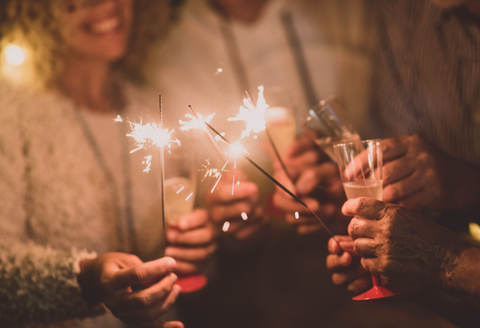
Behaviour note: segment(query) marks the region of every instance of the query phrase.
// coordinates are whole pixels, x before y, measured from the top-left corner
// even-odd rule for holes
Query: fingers
[[[161,318],[172,306],[177,298],[181,290],[180,286],[174,285],[167,297],[159,301],[151,303],[147,306],[137,310],[128,310],[114,311],[112,313],[125,322],[141,327],[183,327],[182,322],[173,322],[165,323]]]
[[[376,244],[374,240],[373,239],[365,238],[359,238],[355,240],[354,248],[356,253],[357,253],[364,257],[375,257],[376,255]]]
[[[167,229],[167,239],[170,244],[175,245],[195,246],[209,244],[215,237],[215,231],[212,225],[209,224],[202,227],[199,227],[194,230],[187,231],[183,231],[172,228]]]
[[[326,261],[327,268],[330,270],[337,271],[346,268],[351,264],[353,259],[350,253],[344,251],[341,255],[333,254],[328,255]]]
[[[205,225],[209,222],[208,218],[208,214],[205,210],[201,209],[195,209],[193,212],[181,218],[178,224],[179,225],[171,225],[171,226],[179,229],[180,230],[185,231],[189,230],[196,229]]]
[[[202,261],[206,260],[211,255],[212,251],[209,246],[194,248],[184,248],[169,246],[165,250],[166,255],[174,258],[178,261],[187,261],[191,262]],[[177,265],[178,267],[178,262]]]
[[[370,273],[365,273],[350,283],[347,288],[348,290],[349,291],[356,295],[364,292],[368,290],[372,287],[372,278]]]
[[[349,200],[343,205],[342,210],[343,214],[347,216],[360,216],[375,220],[377,219],[381,219],[382,211],[389,205],[384,202],[365,197],[361,197]]]
[[[300,135],[297,139],[290,147],[287,152],[287,156],[292,157],[294,157],[310,149],[315,149],[316,145],[314,143],[311,138],[310,138],[305,135]]]
[[[338,168],[331,163],[323,163],[304,170],[296,182],[295,187],[299,195],[306,195],[310,193],[319,187],[325,184],[331,185],[331,180],[336,178],[340,182],[340,177],[338,173]]]
[[[403,156],[402,158],[396,159],[389,162],[385,162],[383,166],[383,183],[384,187],[388,185],[401,180],[413,174],[414,170],[415,172],[416,165],[415,161],[407,160],[403,160],[404,158]]]
[[[142,312],[150,311],[152,306],[158,305],[158,303],[164,301],[172,290],[177,280],[177,276],[173,273],[172,273],[145,289],[131,292],[123,292],[117,293],[117,298],[113,301],[117,304],[116,309],[123,311],[124,316],[132,318]],[[107,301],[107,305],[111,302]],[[141,310],[143,311],[136,311]]]
[[[419,174],[413,174],[405,179],[389,185],[384,188],[383,193],[383,198],[385,202],[396,203],[402,199],[406,198],[415,194],[425,189],[425,185],[421,182],[423,179],[417,176]],[[426,195],[427,198],[434,196]],[[434,191],[431,192],[434,193]]]
[[[232,191],[232,185],[229,183],[223,183],[219,184],[215,190],[209,198],[211,198],[211,203],[215,203],[224,205],[228,205],[236,202],[243,201],[248,201],[249,203],[253,203],[257,202],[259,198],[259,194],[258,187],[255,183],[246,181],[241,183],[240,185],[235,186],[233,194]]]
[[[408,136],[400,136],[398,137],[390,138],[382,140],[381,145],[382,150],[383,154],[383,158],[384,162],[387,162],[405,155],[407,153],[409,146]]]
[[[334,238],[330,238],[328,242],[328,249],[330,253],[334,254],[338,254],[343,252],[343,251],[351,253],[354,252],[354,241],[350,236],[336,235],[335,236],[335,240]]]
[[[377,225],[378,221],[374,221],[357,217],[353,217],[348,227],[348,231],[349,235],[352,239],[363,238],[372,238],[376,235],[377,231]],[[355,243],[355,247],[357,246]]]
[[[176,263],[174,259],[167,257],[141,264],[137,266],[116,271],[110,283],[110,287],[113,289],[120,290],[151,280],[164,276],[172,272],[176,267]]]

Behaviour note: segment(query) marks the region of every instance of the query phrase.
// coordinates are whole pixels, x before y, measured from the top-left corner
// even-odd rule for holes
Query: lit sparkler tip
[[[248,216],[246,212],[242,212],[241,215],[241,216],[244,221],[248,219]]]
[[[222,227],[222,231],[225,232],[227,232],[230,226],[230,222],[229,221],[225,221]]]
[[[257,104],[255,105],[249,96],[247,91],[247,98],[244,98],[244,102],[243,106],[240,106],[239,113],[234,117],[228,118],[228,121],[244,121],[246,125],[245,131],[242,131],[241,138],[250,136],[250,133],[257,133],[263,131],[266,127],[266,123],[265,114],[268,107],[264,98],[263,93],[263,86],[259,86],[259,90]]]
[[[295,212],[295,219],[299,219],[299,212]]]
[[[198,129],[205,130],[205,132],[207,128],[205,124],[205,123],[209,123],[212,119],[216,113],[212,113],[204,118],[200,113],[193,112],[195,113],[193,115],[189,113],[188,113],[184,116],[190,119],[190,121],[187,121],[179,120],[180,126],[181,124],[180,130],[185,131],[187,131],[191,129]],[[188,107],[191,108],[190,104]]]

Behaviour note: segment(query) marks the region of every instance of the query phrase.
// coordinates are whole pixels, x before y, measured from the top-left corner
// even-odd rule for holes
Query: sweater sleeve
[[[98,309],[91,307],[82,297],[77,278],[79,271],[78,263],[83,258],[96,256],[96,254],[78,250],[73,248],[69,250],[55,250],[48,247],[35,244],[29,241],[25,205],[29,196],[27,191],[24,175],[28,168],[24,159],[25,145],[20,127],[18,97],[13,97],[4,87],[0,85],[0,318],[1,326],[10,327],[22,327],[29,324],[56,323],[69,319],[91,316],[99,313]]]

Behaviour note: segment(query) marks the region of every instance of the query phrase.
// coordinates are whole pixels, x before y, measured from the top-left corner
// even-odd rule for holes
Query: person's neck
[[[71,56],[67,60],[63,74],[59,82],[59,88],[65,92],[73,101],[76,105],[84,107],[96,112],[110,112],[114,110],[114,106],[112,101],[112,97],[113,81],[110,76],[110,63],[106,61],[91,59],[87,59]]]
[[[269,0],[208,0],[214,8],[222,14],[231,19],[241,22],[245,24],[249,24],[255,22],[261,15],[266,5]]]

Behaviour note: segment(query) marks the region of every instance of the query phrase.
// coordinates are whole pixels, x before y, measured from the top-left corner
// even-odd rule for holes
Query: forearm
[[[443,269],[441,275],[441,289],[450,294],[469,302],[479,308],[480,308],[480,248],[478,248],[466,243],[461,242],[447,252],[446,260],[443,265]]]
[[[83,298],[77,282],[78,266],[78,259],[85,255],[74,250],[70,252],[61,252],[36,245],[18,245],[0,246],[0,322],[12,326],[21,326],[34,323],[57,323],[68,319],[79,318],[95,315],[99,312],[90,306]]]

